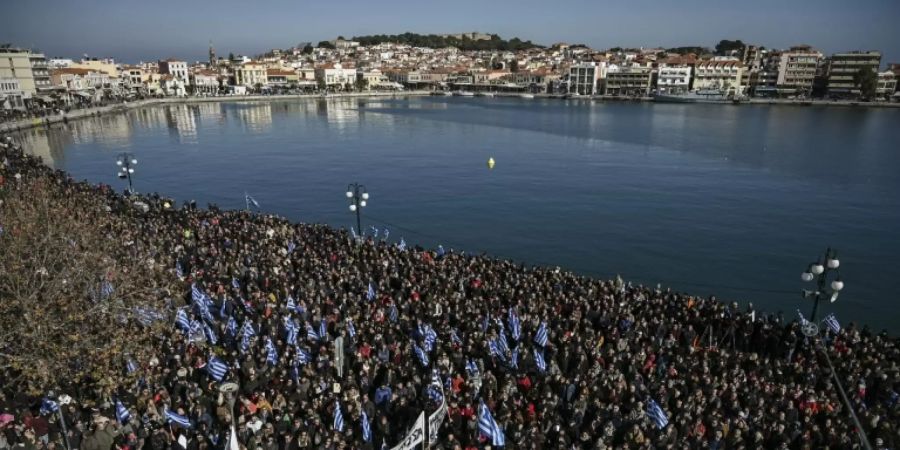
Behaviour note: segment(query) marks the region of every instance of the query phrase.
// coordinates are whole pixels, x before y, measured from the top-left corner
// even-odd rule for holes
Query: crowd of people
[[[158,195],[142,195],[139,214],[123,213],[135,200],[46,167],[5,140],[1,145],[0,188],[10,190],[36,176],[55,180],[61,195],[77,190],[109,205],[111,215],[139,224],[120,227],[121,237],[156,247],[178,288],[159,301],[157,313],[146,319],[167,323],[153,356],[131,362],[114,393],[87,389],[65,393],[58,415],[40,398],[0,388],[0,449],[86,449],[206,450],[232,448],[267,450],[392,448],[405,438],[423,410],[425,417],[447,408],[431,449],[759,449],[847,449],[864,448],[826,359],[827,354],[869,441],[878,449],[900,446],[900,349],[897,338],[848,323],[812,338],[802,334],[799,319],[664,289],[590,278],[552,267],[529,267],[509,260],[418,247],[322,225],[297,223],[269,214],[181,206]],[[234,407],[219,389],[226,381],[238,384]]]

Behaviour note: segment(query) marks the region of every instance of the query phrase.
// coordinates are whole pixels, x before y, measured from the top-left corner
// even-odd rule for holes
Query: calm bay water
[[[861,321],[874,327],[900,331],[900,268],[900,110],[711,105],[664,105],[441,97],[437,98],[287,101],[270,103],[216,103],[148,108],[121,115],[79,121],[49,130],[29,130],[16,137],[33,152],[76,177],[125,187],[116,177],[115,155],[126,150],[138,158],[135,189],[236,208],[243,207],[245,189],[259,201],[263,210],[306,222],[321,222],[348,227],[356,224],[343,194],[349,182],[364,182],[372,198],[364,212],[364,226],[389,227],[391,240],[480,252],[541,265],[556,265],[586,274],[609,277],[619,273],[629,280],[742,302],[795,317],[798,307],[808,316],[811,304],[800,297],[800,272],[829,245],[839,248],[845,289],[837,302],[820,306],[820,316],[833,311],[841,322]],[[498,162],[493,171],[485,166],[489,156]]]

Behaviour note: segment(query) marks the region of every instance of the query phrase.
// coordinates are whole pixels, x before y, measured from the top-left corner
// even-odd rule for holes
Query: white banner
[[[423,411],[417,419],[414,426],[404,440],[396,446],[391,449],[393,450],[413,450],[424,441],[425,435],[425,416]]]
[[[447,412],[446,399],[444,399],[440,408],[430,415],[428,421],[428,441],[429,445],[434,444],[438,441],[438,433],[441,425],[446,416]]]

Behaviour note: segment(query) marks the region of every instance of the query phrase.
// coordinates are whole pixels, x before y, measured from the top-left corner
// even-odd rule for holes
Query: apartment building
[[[570,94],[589,95],[594,95],[598,93],[600,87],[599,82],[606,74],[606,63],[586,62],[573,65],[569,68],[568,79],[568,91]]]
[[[161,74],[166,74],[171,75],[175,78],[187,82],[189,78],[188,64],[186,62],[173,59],[169,59],[158,62],[159,72]]]
[[[729,95],[742,95],[742,89],[741,81],[743,73],[743,66],[741,62],[737,60],[723,59],[715,59],[697,63],[694,74],[693,90],[716,90],[721,91]]]
[[[671,67],[667,66],[658,68],[657,83],[657,92],[661,94],[679,94],[688,92],[690,90],[693,68],[688,66],[676,67]]]
[[[838,97],[851,97],[860,95],[860,87],[855,80],[856,74],[861,70],[870,70],[878,73],[881,61],[881,53],[876,51],[854,51],[850,52],[833,54],[829,59],[827,66],[825,88],[827,95]]]
[[[13,79],[17,80],[19,87],[23,94],[23,98],[27,100],[37,93],[37,88],[33,71],[31,57],[31,51],[27,49],[15,48],[0,48],[0,79]]]
[[[9,110],[18,109],[20,110],[25,108],[24,97],[24,93],[21,89],[18,79],[14,78],[0,78],[0,110]]]
[[[262,64],[250,61],[252,62],[246,62],[235,67],[234,74],[235,85],[244,86],[254,88],[258,85],[265,85],[267,82],[267,78],[266,67]]]
[[[812,91],[818,68],[823,58],[822,54],[808,46],[795,46],[780,54],[776,84],[779,94],[804,94],[809,95]]]
[[[603,86],[603,91],[604,95],[617,96],[649,96],[653,78],[653,69],[646,67],[611,67],[606,73]]]

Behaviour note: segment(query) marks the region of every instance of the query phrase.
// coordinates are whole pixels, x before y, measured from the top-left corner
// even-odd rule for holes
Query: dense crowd
[[[154,194],[139,198],[146,207],[135,226],[121,226],[122,239],[155,245],[180,288],[158,302],[167,327],[154,356],[133,362],[129,370],[140,378],[124,376],[117,392],[72,391],[61,406],[68,432],[63,433],[58,414],[41,411],[42,401],[0,386],[0,449],[63,449],[63,434],[73,449],[200,450],[227,448],[232,421],[242,450],[389,448],[401,441],[423,410],[426,418],[445,403],[447,414],[432,449],[497,448],[478,426],[480,409],[486,408],[503,432],[505,448],[528,449],[758,449],[862,449],[851,418],[842,402],[824,354],[828,354],[869,439],[877,449],[900,446],[898,339],[849,324],[815,338],[805,338],[796,319],[668,290],[584,277],[557,268],[525,266],[508,260],[409,246],[319,225],[299,224],[271,215],[181,206]],[[29,177],[54,178],[63,190],[85,192],[108,203],[113,216],[134,202],[105,187],[77,182],[23,154],[5,140],[0,171],[0,189],[12,189]],[[233,410],[218,389],[222,382],[236,382],[239,388]],[[664,413],[667,425],[648,412],[654,402]],[[370,422],[370,433],[363,434],[362,415]],[[337,428],[336,408],[344,426]]]

